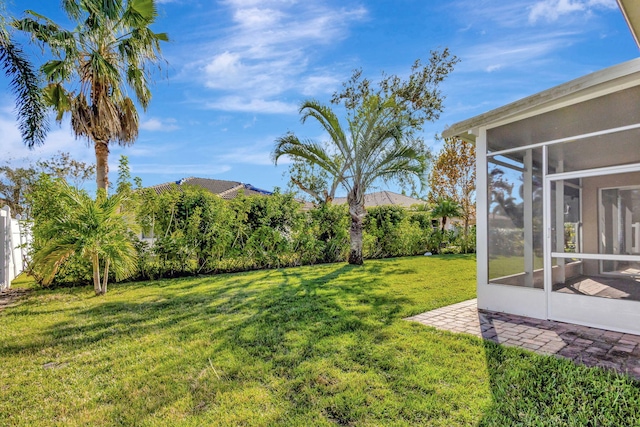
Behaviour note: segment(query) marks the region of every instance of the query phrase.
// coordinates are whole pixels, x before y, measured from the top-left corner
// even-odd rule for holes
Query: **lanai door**
[[[640,333],[640,164],[632,164],[577,170],[564,171],[564,165],[571,162],[558,161],[558,155],[564,151],[565,156],[573,147],[548,147],[549,171],[545,179],[546,196],[545,211],[546,236],[545,254],[545,290],[547,298],[548,318],[626,332]],[[595,158],[588,161],[598,163],[603,158]]]

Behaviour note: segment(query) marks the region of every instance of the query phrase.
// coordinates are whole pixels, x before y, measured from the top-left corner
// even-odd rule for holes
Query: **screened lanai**
[[[445,137],[458,137],[475,142],[477,151],[477,178],[478,307],[539,318],[559,320],[640,334],[640,60],[634,60],[581,78],[454,125],[443,133]]]

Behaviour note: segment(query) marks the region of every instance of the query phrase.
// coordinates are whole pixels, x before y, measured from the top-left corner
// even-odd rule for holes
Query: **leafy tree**
[[[441,230],[444,234],[446,223],[448,218],[457,217],[461,215],[462,210],[460,205],[455,201],[451,199],[447,198],[440,198],[436,203],[431,212],[431,215],[436,218],[441,218]]]
[[[334,111],[329,107],[313,100],[304,101],[300,109],[303,123],[310,117],[316,120],[330,136],[330,140],[325,144],[300,139],[291,133],[277,139],[273,155],[275,162],[284,155],[316,165],[328,173],[338,185],[342,185],[346,190],[351,219],[349,264],[363,264],[362,239],[363,221],[366,215],[364,196],[367,190],[378,180],[394,180],[403,185],[415,185],[415,177],[422,178],[429,156],[421,138],[416,136],[425,122],[437,119],[443,107],[439,86],[458,60],[446,50],[432,53],[429,62],[423,66],[419,60],[413,64],[411,75],[405,80],[395,75],[384,75],[376,87],[369,79],[362,77],[362,70],[356,70],[340,91],[335,93],[331,101],[335,105],[342,104],[347,112],[347,127],[343,127]]]
[[[310,164],[301,158],[294,157],[292,162],[289,167],[288,172],[290,180],[287,188],[292,192],[297,193],[302,199],[308,200],[310,195],[312,201],[317,204],[330,204],[335,197],[335,193],[339,185],[339,180],[329,175],[327,171],[314,164]],[[338,158],[333,161],[339,162]]]
[[[460,217],[464,220],[465,240],[468,235],[470,219],[475,218],[475,182],[476,178],[475,159],[475,148],[471,143],[458,139],[447,139],[436,159],[429,175],[429,183],[430,191],[428,199],[431,203],[435,203],[439,200],[446,198],[456,202],[460,207]]]
[[[20,45],[13,40],[5,21],[5,2],[0,0],[0,64],[10,81],[9,86],[15,97],[18,122],[22,138],[26,145],[30,148],[43,144],[48,127],[46,112],[40,89],[40,83],[37,73],[31,65]]]
[[[149,83],[152,65],[156,65],[160,57],[160,42],[169,40],[165,33],[153,33],[149,27],[155,20],[157,13],[154,0],[63,0],[62,6],[70,20],[76,23],[75,29],[67,30],[44,16],[28,11],[26,18],[13,22],[15,27],[30,34],[32,39],[49,48],[54,58],[43,65],[42,69],[49,83],[45,91],[45,101],[57,111],[57,120],[61,121],[66,113],[71,114],[71,126],[76,136],[85,138],[94,145],[96,160],[96,176],[98,189],[108,190],[108,164],[109,144],[131,145],[138,136],[138,114],[134,101],[127,95],[131,90],[139,104],[146,109],[151,98]]]
[[[137,267],[137,253],[129,232],[136,227],[132,218],[125,213],[119,213],[124,197],[121,193],[108,197],[103,190],[99,190],[95,201],[85,192],[69,186],[64,182],[58,202],[62,207],[58,214],[37,224],[39,237],[47,237],[46,243],[37,250],[33,257],[33,268],[41,278],[44,285],[50,284],[63,263],[73,255],[78,255],[90,262],[92,266],[94,290],[97,295],[104,295],[107,291],[107,285],[110,271],[114,271],[116,280],[120,280],[133,276]]]
[[[31,186],[37,177],[37,171],[32,167],[12,167],[8,161],[0,167],[0,205],[7,205],[11,210],[12,215],[22,215],[28,213],[28,205],[25,196]]]
[[[53,177],[63,179],[76,188],[80,188],[87,180],[92,179],[95,173],[95,165],[91,165],[84,162],[73,159],[68,152],[59,152],[49,159],[36,161],[36,167],[43,172]]]
[[[30,216],[30,205],[27,196],[32,186],[38,178],[38,174],[42,172],[52,177],[70,181],[78,188],[84,181],[93,175],[94,166],[72,159],[68,153],[60,152],[49,159],[36,161],[35,165],[29,165],[22,167],[15,167],[8,161],[0,167],[0,204],[7,204],[11,209],[12,213]]]

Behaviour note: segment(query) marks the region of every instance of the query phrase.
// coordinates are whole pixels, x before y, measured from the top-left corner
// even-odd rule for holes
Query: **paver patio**
[[[459,333],[468,333],[501,344],[523,348],[539,353],[563,357],[588,366],[598,366],[619,371],[640,380],[640,336],[554,321],[537,319],[477,309],[477,300],[473,299],[406,318],[439,329]]]

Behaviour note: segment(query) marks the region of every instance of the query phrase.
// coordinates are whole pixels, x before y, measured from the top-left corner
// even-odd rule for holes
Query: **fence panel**
[[[26,266],[28,247],[31,240],[30,231],[25,221],[21,219],[19,215],[14,219],[11,216],[10,208],[6,206],[0,209],[0,291],[9,288],[12,280],[23,271]]]

